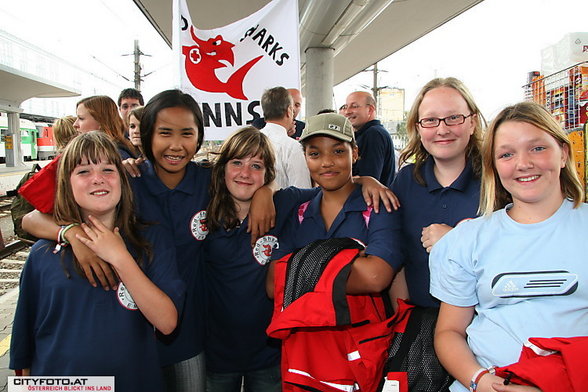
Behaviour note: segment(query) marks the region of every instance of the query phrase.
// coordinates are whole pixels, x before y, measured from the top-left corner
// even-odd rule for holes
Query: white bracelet
[[[479,383],[481,379],[486,373],[495,374],[495,368],[496,367],[492,366],[488,368],[481,368],[476,371],[473,375],[470,382],[469,389],[470,392],[476,392]]]

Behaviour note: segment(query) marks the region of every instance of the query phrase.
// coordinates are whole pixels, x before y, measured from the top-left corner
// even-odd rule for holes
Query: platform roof
[[[6,111],[20,111],[19,107],[22,102],[30,98],[36,97],[41,98],[68,97],[77,96],[81,94],[74,89],[46,79],[0,64],[0,86],[3,86],[0,90],[0,109]]]
[[[305,50],[310,47],[335,47],[334,72],[334,83],[338,84],[418,39],[484,0],[308,0],[299,0],[301,69],[304,74],[305,66]],[[187,0],[193,22],[200,30],[220,27],[241,19],[263,7],[270,0]],[[172,0],[133,0],[170,47],[172,39]]]

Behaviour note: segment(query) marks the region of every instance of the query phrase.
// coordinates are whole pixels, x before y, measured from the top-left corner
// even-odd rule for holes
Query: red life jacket
[[[504,378],[508,378],[512,383],[516,384],[536,386],[544,392],[573,392],[588,391],[588,364],[586,357],[588,350],[588,337],[574,337],[566,338],[557,337],[553,338],[529,338],[528,342],[524,345],[518,362],[507,366],[496,369],[496,374]]]
[[[302,249],[277,261],[275,265],[274,314],[267,331],[269,336],[283,340],[282,351],[282,373],[283,391],[318,391],[351,392],[356,391],[375,392],[382,377],[384,364],[392,335],[391,319],[387,319],[382,295],[346,295],[345,288],[352,264],[364,246],[350,238],[334,238],[313,242]],[[394,319],[402,315],[396,314]]]

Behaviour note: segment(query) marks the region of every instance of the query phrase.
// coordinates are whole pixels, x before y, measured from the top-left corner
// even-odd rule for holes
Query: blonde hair
[[[574,202],[574,208],[578,207],[582,202],[585,195],[574,165],[571,143],[559,124],[543,106],[533,102],[522,102],[503,109],[492,122],[485,134],[482,150],[482,160],[483,168],[479,212],[484,215],[488,215],[512,202],[512,196],[502,185],[496,169],[494,157],[494,145],[496,132],[503,123],[510,121],[528,123],[544,131],[555,139],[561,147],[567,145],[569,152],[564,167],[560,173],[560,184],[563,195]]]
[[[68,143],[76,136],[80,133],[75,129],[73,125],[77,117],[71,116],[66,116],[55,120],[53,127],[53,134],[57,149],[59,151],[63,150]]]
[[[419,113],[418,112],[425,95],[430,91],[436,88],[443,87],[451,88],[457,91],[465,101],[471,113],[476,115],[471,117],[471,121],[475,121],[475,126],[466,148],[466,159],[471,161],[474,173],[478,178],[481,173],[481,153],[480,153],[482,133],[486,122],[472,95],[465,85],[460,80],[453,77],[446,78],[437,78],[430,81],[420,90],[408,114],[406,127],[409,138],[408,144],[401,153],[399,160],[399,167],[401,167],[410,160],[414,156],[415,162],[413,174],[417,182],[422,185],[425,185],[425,181],[421,174],[420,169],[424,164],[430,155],[422,144],[418,130]]]

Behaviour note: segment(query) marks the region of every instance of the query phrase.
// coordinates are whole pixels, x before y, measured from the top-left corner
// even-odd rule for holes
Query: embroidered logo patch
[[[191,220],[190,225],[191,232],[195,239],[201,241],[205,239],[208,233],[208,230],[206,222],[206,209],[198,212],[193,216]]]
[[[137,310],[138,308],[132,297],[130,293],[126,288],[124,284],[124,283],[121,282],[118,287],[117,292],[117,298],[120,304],[124,307],[129,310]]]
[[[279,247],[278,240],[275,236],[271,235],[267,235],[259,238],[256,242],[253,248],[253,255],[258,263],[261,265],[267,264],[270,260],[273,249]]]

